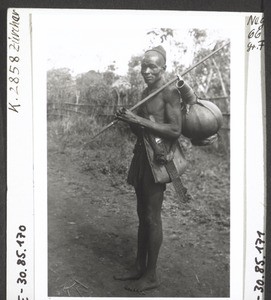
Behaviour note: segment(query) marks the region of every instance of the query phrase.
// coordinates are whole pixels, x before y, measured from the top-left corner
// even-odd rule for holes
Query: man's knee
[[[144,219],[146,226],[150,227],[154,227],[161,226],[161,212],[151,208],[152,207],[149,207],[146,209],[145,220]]]

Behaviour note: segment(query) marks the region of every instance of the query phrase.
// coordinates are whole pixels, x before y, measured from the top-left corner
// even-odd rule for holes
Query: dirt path
[[[163,210],[164,239],[159,258],[159,267],[158,272],[162,285],[157,289],[149,291],[142,295],[124,290],[124,282],[114,281],[113,276],[133,263],[135,255],[137,229],[136,204],[134,193],[130,187],[120,185],[114,176],[106,171],[97,169],[87,172],[82,172],[77,153],[70,152],[60,153],[52,148],[48,153],[48,200],[49,260],[49,296],[69,296],[135,297],[139,296],[152,297],[229,297],[229,201],[228,196],[229,184],[228,180],[222,179],[213,171],[206,171],[203,165],[201,171],[192,167],[184,179],[184,183],[188,186],[195,199],[191,205],[185,207],[178,203],[170,186],[166,193]],[[95,162],[97,153],[93,152],[89,157]],[[191,176],[193,172],[197,172],[196,177]],[[209,183],[208,178],[214,179]]]

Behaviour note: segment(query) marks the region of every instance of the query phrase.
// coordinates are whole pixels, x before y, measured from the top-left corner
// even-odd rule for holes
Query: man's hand
[[[139,123],[138,116],[131,111],[127,109],[124,107],[123,107],[117,111],[116,114],[116,118],[129,124],[137,124]]]

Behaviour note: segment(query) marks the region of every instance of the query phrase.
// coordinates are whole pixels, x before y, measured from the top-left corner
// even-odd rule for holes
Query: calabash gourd
[[[191,87],[186,83],[182,80],[177,81],[177,87],[180,93],[182,101],[182,134],[187,138],[191,139],[192,144],[197,145],[207,145],[213,143],[217,138],[217,133],[222,125],[223,119],[222,114],[219,108],[213,103],[209,101],[205,100],[200,100],[195,94]]]

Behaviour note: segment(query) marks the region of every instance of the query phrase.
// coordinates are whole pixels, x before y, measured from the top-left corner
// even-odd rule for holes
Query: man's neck
[[[153,84],[149,85],[148,86],[148,91],[151,92],[158,89],[159,88],[164,85],[164,79],[163,77],[161,78]]]

